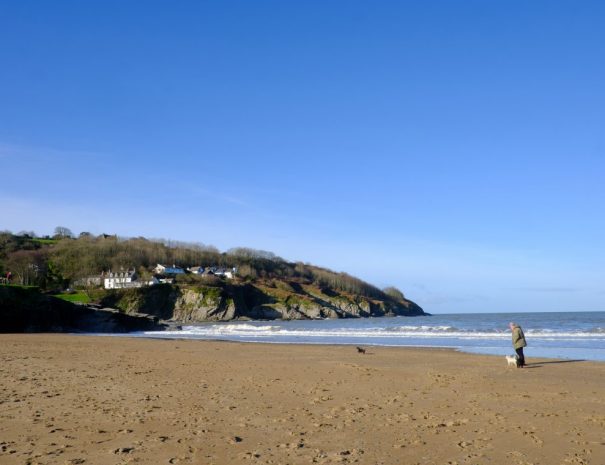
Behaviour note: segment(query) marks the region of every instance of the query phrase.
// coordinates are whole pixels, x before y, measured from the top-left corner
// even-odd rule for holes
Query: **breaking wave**
[[[216,324],[183,326],[181,330],[165,331],[160,334],[167,336],[177,337],[244,338],[327,338],[331,339],[350,338],[365,338],[396,339],[409,337],[416,338],[489,339],[510,339],[510,332],[502,329],[463,329],[452,326],[443,325],[435,326],[422,325],[418,326],[404,325],[389,327],[349,327],[331,328],[287,327],[290,325],[259,325],[244,323],[218,323]],[[598,327],[582,331],[559,331],[548,329],[530,329],[525,331],[526,337],[550,339],[575,339],[590,338],[605,339],[605,329]],[[158,334],[154,332],[145,334]]]
[[[341,344],[430,347],[446,347],[469,352],[500,355],[511,353],[511,335],[507,322],[516,321],[521,323],[528,341],[528,356],[605,361],[605,312],[529,313],[437,315],[411,318],[405,317],[325,320],[219,322],[185,325],[181,329],[157,332],[129,333],[129,336],[141,337],[240,341],[245,342],[319,344]]]

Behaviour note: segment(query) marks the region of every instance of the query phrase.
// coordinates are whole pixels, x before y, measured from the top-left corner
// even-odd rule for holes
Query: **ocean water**
[[[544,357],[583,360],[605,361],[605,312],[570,312],[566,313],[516,313],[450,314],[416,317],[391,317],[356,319],[285,321],[255,321],[207,323],[185,326],[180,330],[170,331],[132,333],[128,335],[145,337],[225,340],[249,342],[310,344],[338,344],[431,347],[452,348],[466,352],[500,355],[514,354],[508,322],[515,321],[523,328],[528,344],[525,350],[526,359],[533,357]]]

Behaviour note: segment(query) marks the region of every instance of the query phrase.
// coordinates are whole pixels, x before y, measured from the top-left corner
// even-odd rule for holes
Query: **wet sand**
[[[0,463],[5,464],[306,464],[358,463],[363,464],[484,464],[507,465],[605,464],[605,364],[579,361],[565,362],[531,358],[531,348],[527,349],[527,369],[508,368],[504,357],[471,355],[443,350],[368,347],[365,356],[349,346],[308,346],[53,335],[0,335]]]

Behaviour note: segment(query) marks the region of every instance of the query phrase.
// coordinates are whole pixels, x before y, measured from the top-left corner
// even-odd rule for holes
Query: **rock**
[[[134,449],[134,447],[121,447],[123,448],[118,448],[113,451],[115,455],[116,454],[127,454],[131,453]]]
[[[193,286],[163,285],[146,288],[123,290],[113,293],[109,303],[130,314],[135,311],[147,313],[162,319],[172,321],[176,324],[210,321],[221,321],[255,319],[283,319],[287,320],[341,318],[356,318],[374,316],[392,316],[399,315],[412,316],[425,314],[420,307],[408,300],[374,300],[358,295],[340,294],[333,290],[315,288],[308,286],[304,288],[295,282],[286,286],[277,281],[272,288],[251,284],[224,284],[216,286]]]
[[[164,284],[141,288],[112,290],[108,292],[98,305],[76,305],[41,293],[34,289],[0,286],[0,332],[79,332],[124,332],[167,329],[180,330],[184,323],[257,319],[278,319],[289,320],[339,318],[355,318],[401,315],[405,316],[426,315],[421,308],[409,300],[397,300],[387,297],[383,300],[348,294],[294,282],[287,285],[277,282],[273,288],[259,284],[176,285]]]

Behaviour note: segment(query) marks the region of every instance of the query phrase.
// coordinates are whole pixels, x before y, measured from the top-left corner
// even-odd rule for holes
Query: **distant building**
[[[204,272],[204,267],[200,266],[192,266],[194,267],[189,267],[188,266],[187,271],[193,274],[203,274]]]
[[[141,287],[141,284],[136,281],[137,275],[135,271],[125,271],[115,272],[109,271],[105,276],[103,281],[105,289],[113,289],[135,287]]]
[[[213,272],[216,276],[224,277],[228,279],[233,279],[235,275],[236,271],[236,268],[229,269],[219,268],[215,268]]]
[[[86,286],[99,286],[104,283],[103,282],[103,275],[99,275],[95,276],[88,276],[77,279],[72,282],[72,285],[77,287]]]
[[[141,288],[140,287],[155,285],[160,282],[157,278],[153,277],[149,281],[138,280],[138,276],[134,270],[127,271],[113,272],[110,271],[104,275],[103,284],[105,289]]]
[[[172,267],[163,265],[161,264],[156,264],[158,265],[154,268],[154,272],[158,274],[169,275],[183,274],[185,273],[184,269],[175,266],[174,264]]]
[[[187,267],[187,271],[192,274],[205,275],[203,276],[214,275],[224,277],[228,279],[233,279],[236,273],[236,268],[229,269],[213,266],[204,267],[200,266]]]

